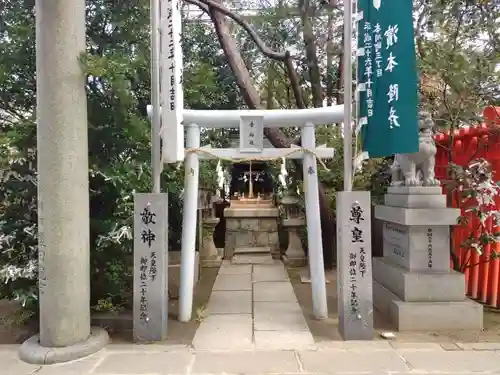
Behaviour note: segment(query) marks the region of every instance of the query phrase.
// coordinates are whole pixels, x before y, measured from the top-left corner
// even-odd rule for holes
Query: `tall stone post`
[[[79,61],[80,54],[85,51],[85,0],[36,0],[36,41],[38,188],[40,334],[26,341],[20,349],[20,357],[27,362],[41,364],[69,361],[88,355],[100,349],[108,343],[107,333],[101,329],[90,330],[89,206],[87,114],[85,79]]]
[[[327,319],[328,315],[327,296],[326,291],[321,227],[318,186],[318,180],[316,158],[313,154],[305,153],[303,160],[303,169],[305,188],[306,217],[308,246],[309,266],[311,277],[313,312],[316,319]],[[302,129],[302,146],[311,150],[315,148],[315,129],[313,124],[308,123]]]
[[[199,176],[199,158],[197,154],[193,152],[186,155],[185,162],[185,180],[182,235],[180,275],[179,310],[179,320],[182,322],[187,322],[191,320],[192,312],[194,284],[195,260],[196,256],[195,252],[197,231],[196,229],[197,219],[198,192]],[[198,125],[189,123],[186,127],[186,143],[188,148],[196,148],[200,147],[200,131]]]

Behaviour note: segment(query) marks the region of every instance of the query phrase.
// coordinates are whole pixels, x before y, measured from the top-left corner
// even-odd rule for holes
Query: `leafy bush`
[[[466,167],[450,164],[451,179],[447,186],[455,195],[458,207],[462,209],[462,215],[458,218],[459,229],[465,230],[468,234],[461,244],[457,244],[462,250],[460,260],[456,253],[452,253],[455,270],[462,271],[477,264],[471,264],[472,251],[480,255],[484,255],[486,246],[492,246],[488,257],[484,258],[480,262],[488,262],[499,257],[500,255],[496,250],[496,245],[500,240],[500,233],[498,229],[500,222],[500,213],[497,203],[500,198],[500,188],[499,183],[494,181],[491,165],[487,160],[480,158],[471,161]]]

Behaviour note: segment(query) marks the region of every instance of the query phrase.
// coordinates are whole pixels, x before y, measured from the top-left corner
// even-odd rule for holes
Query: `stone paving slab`
[[[300,372],[299,364],[293,351],[247,351],[249,352],[203,353],[197,353],[195,361],[191,373],[196,374],[259,374],[282,373],[296,373]]]
[[[2,349],[0,353],[0,373],[5,375],[9,374],[16,375],[32,374],[40,368],[40,366],[32,365],[24,363],[19,360],[17,352],[15,349],[7,348],[9,349]]]
[[[253,297],[255,302],[298,302],[292,286],[288,280],[287,282],[258,282],[253,284],[253,289],[254,293]]]
[[[297,302],[254,302],[254,326],[255,330],[270,331],[310,331],[304,317],[301,309]]]
[[[252,272],[252,265],[248,264],[240,265],[232,265],[232,264],[225,261],[222,265],[219,270],[218,275],[239,275],[246,274],[250,275]]]
[[[254,348],[257,350],[287,350],[306,349],[314,345],[314,338],[309,330],[295,331],[264,331],[254,330]]]
[[[325,374],[333,375],[338,374],[408,375],[413,374],[458,374],[463,375],[500,374],[500,350],[495,350],[495,343],[481,345],[482,351],[474,350],[448,351],[431,343],[394,343],[376,342],[332,342],[318,343],[307,349],[299,350],[239,350],[235,351],[195,350],[185,346],[112,344],[95,355],[71,363],[48,366],[37,366],[25,364],[18,359],[17,347],[0,346],[0,374],[5,375],[167,375],[191,375],[226,374],[230,375]],[[395,349],[399,345],[404,349]]]
[[[212,291],[207,307],[208,312],[211,314],[252,314],[252,291]]]
[[[362,352],[362,356],[358,351],[342,351],[336,350],[310,351],[299,351],[299,359],[302,364],[303,372],[312,373],[343,373],[352,372],[357,373],[368,372],[373,373],[392,372],[397,371],[404,372],[412,370],[395,350],[389,351],[371,351],[367,350]]]
[[[253,267],[252,280],[254,282],[277,281],[289,281],[288,275],[285,269],[283,264],[278,264],[276,265],[256,265]]]
[[[465,370],[473,372],[487,372],[500,370],[500,353],[496,351],[495,352],[475,351],[449,351],[439,352],[435,351],[429,352],[410,352],[408,351],[404,353],[404,358],[413,370],[428,372],[432,371],[447,372],[459,372]]]
[[[212,291],[252,291],[252,276],[249,274],[219,274],[216,279]]]
[[[279,263],[272,265],[235,265],[226,263],[221,268],[214,285],[207,307],[209,316],[203,320],[198,328],[193,341],[193,346],[197,349],[209,350],[252,349],[299,349],[306,348],[314,343],[313,337],[306,322],[283,264]],[[227,315],[237,315],[232,317]]]
[[[193,344],[194,348],[204,350],[228,350],[249,349],[253,349],[253,322],[251,314],[223,314],[221,315],[211,315],[205,318],[197,331],[193,340]]]
[[[144,353],[133,355],[126,353],[109,353],[94,370],[92,374],[100,375],[109,374],[128,374],[132,375],[139,374],[184,374],[194,359],[194,354],[187,351],[183,352],[162,352]]]
[[[460,348],[464,350],[477,350],[481,351],[482,350],[500,350],[500,344],[499,342],[495,343],[491,342],[490,343],[486,342],[481,342],[479,343],[457,343],[456,345]]]

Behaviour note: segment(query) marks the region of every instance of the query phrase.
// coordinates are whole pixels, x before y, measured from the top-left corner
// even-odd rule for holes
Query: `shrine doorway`
[[[235,195],[247,198],[257,198],[258,196],[268,199],[272,197],[274,189],[272,177],[267,163],[252,161],[253,162],[241,163],[234,163],[231,169],[230,194],[231,200]],[[253,197],[250,194],[250,180],[251,178],[252,192]]]

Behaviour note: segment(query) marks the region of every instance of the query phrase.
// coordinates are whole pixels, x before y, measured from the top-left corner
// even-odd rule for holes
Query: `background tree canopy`
[[[133,193],[150,190],[150,126],[146,117],[146,107],[150,102],[149,0],[88,0],[87,5],[87,54],[81,58],[87,77],[91,210],[92,305],[98,305],[105,299],[109,306],[126,306],[130,301]],[[315,107],[341,103],[343,90],[342,63],[342,1],[280,0],[269,3],[232,5],[224,2],[236,14],[244,15],[243,22],[254,29],[261,38],[261,49],[238,23],[217,11],[215,0],[188,0],[184,5],[183,43],[184,57],[184,91],[186,107],[197,109],[280,108]],[[0,11],[0,277],[0,297],[17,298],[30,304],[36,301],[37,256],[36,145],[35,17],[33,0],[5,0]],[[476,121],[483,105],[500,105],[499,65],[500,61],[500,2],[485,0],[415,0],[416,41],[421,81],[420,90],[422,106],[431,111],[441,126],[449,128]],[[328,163],[330,171],[321,171],[321,213],[326,266],[332,267],[335,252],[334,233],[334,195],[342,186],[342,135],[336,124],[326,124],[318,130],[318,144],[325,143],[338,149],[336,158]],[[165,166],[162,180],[163,188],[170,194],[170,248],[179,249],[182,211],[183,170],[181,166]],[[368,160],[355,178],[357,187],[371,190],[383,186],[375,177],[388,164],[382,160]],[[275,146],[281,147],[300,142],[298,129],[267,131],[266,135]],[[202,133],[202,144],[227,145],[229,131],[211,130]],[[214,186],[215,162],[210,160],[202,169],[201,185]],[[280,54],[289,48],[292,58],[268,58],[262,52],[262,45]],[[297,169],[298,165],[289,165],[292,175]]]

